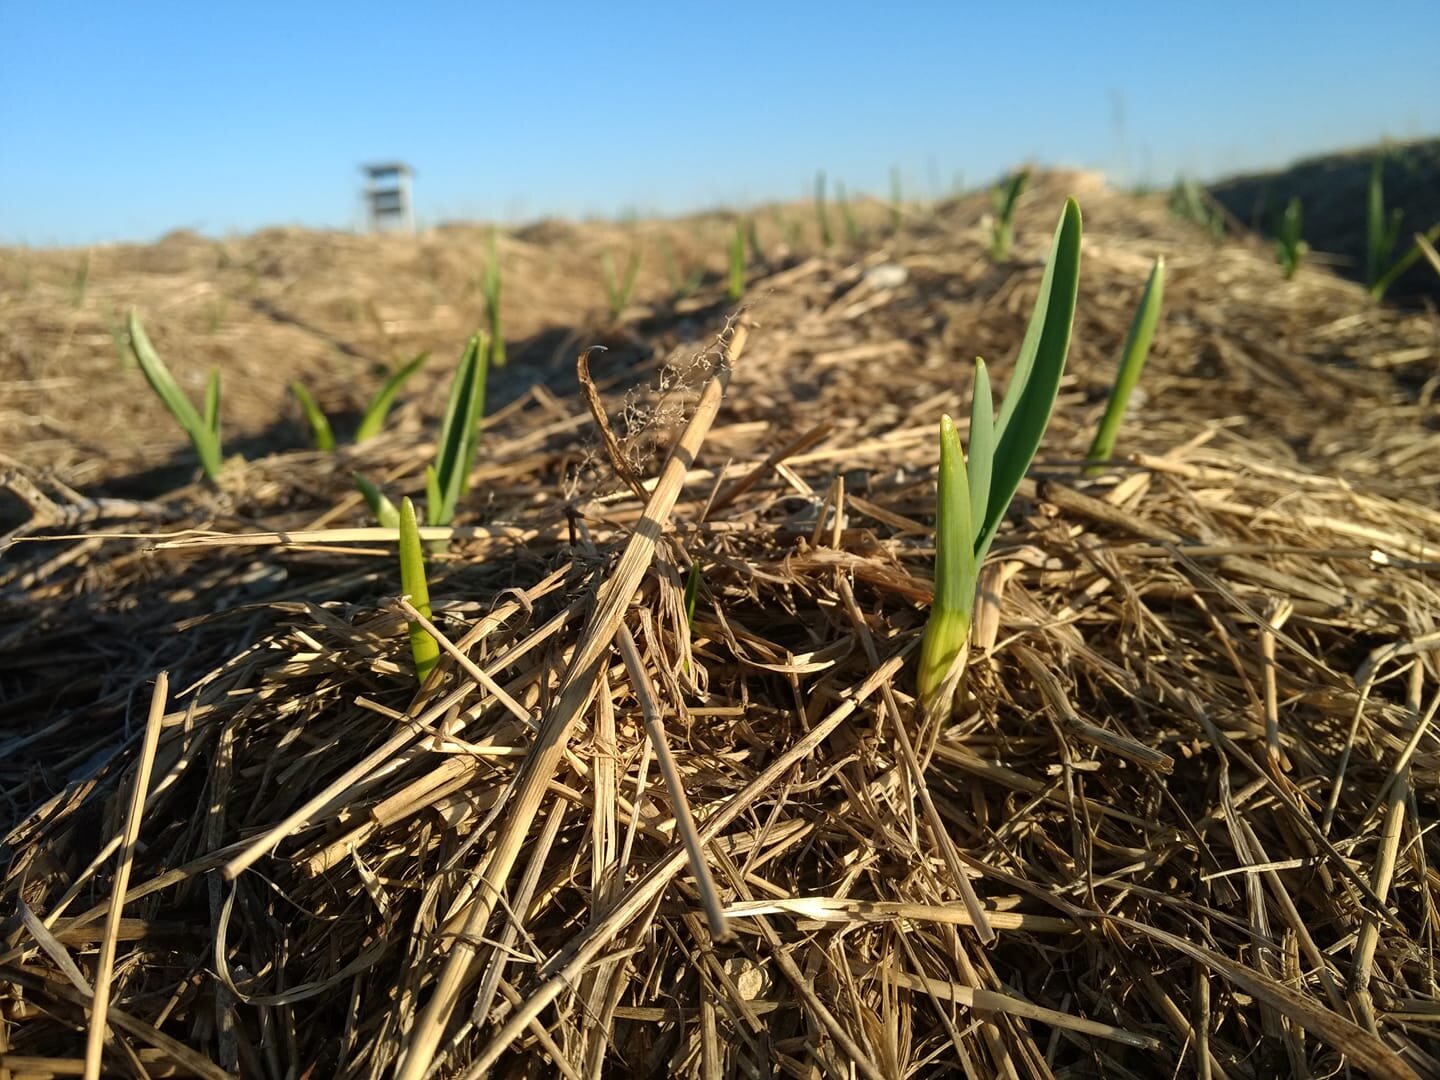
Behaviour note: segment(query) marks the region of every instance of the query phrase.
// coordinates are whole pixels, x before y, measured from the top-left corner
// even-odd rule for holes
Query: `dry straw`
[[[402,604],[394,530],[373,527],[348,474],[357,466],[398,497],[421,494],[437,421],[408,422],[364,449],[255,458],[227,473],[224,497],[198,485],[151,493],[79,491],[62,447],[41,471],[12,447],[0,467],[14,506],[0,576],[9,618],[0,636],[0,781],[6,805],[1,1067],[18,1076],[83,1074],[95,976],[112,970],[102,1068],[121,1075],[392,1077],[401,1073],[595,1075],[1071,1076],[1438,1075],[1440,1000],[1431,970],[1435,881],[1440,507],[1434,484],[1434,317],[1385,309],[1318,267],[1280,288],[1271,251],[1248,243],[1201,248],[1163,205],[1089,187],[1085,177],[1036,175],[1005,266],[989,261],[982,194],[919,220],[898,249],[909,280],[877,291],[852,252],[751,269],[758,326],[735,367],[647,327],[652,357],[612,351],[590,381],[603,418],[662,367],[679,381],[630,400],[685,422],[618,445],[629,473],[572,466],[609,459],[584,394],[522,386],[490,417],[452,526],[424,529],[432,618]],[[980,591],[965,689],[947,722],[919,720],[911,687],[933,581],[936,424],[972,397],[966,358],[982,353],[1005,386],[1043,279],[1043,234],[1067,191],[1084,196],[1087,235],[1074,338],[1043,448],[998,524]],[[1144,275],[1157,254],[1167,265],[1165,340],[1145,369],[1146,411],[1099,477],[1084,462]],[[6,315],[28,352],[56,357],[71,319],[72,254]],[[575,234],[553,249],[585,311],[605,235]],[[175,365],[203,355],[204,327],[155,315]],[[138,710],[161,667],[174,679],[151,756]],[[440,647],[431,682],[417,693],[407,629],[415,621]],[[519,238],[505,280],[512,324],[532,286]],[[658,721],[694,823],[668,791],[648,724]],[[86,313],[115,298],[107,252],[95,251]],[[469,333],[460,322],[393,347],[453,349]],[[57,366],[9,385],[1,408],[74,369]],[[318,325],[330,300],[295,290],[294,311]],[[227,372],[232,440],[248,388]],[[95,321],[93,362],[115,367],[108,332]],[[731,941],[712,934],[704,866]],[[266,341],[270,321],[238,311],[237,327]],[[687,609],[689,567],[700,566],[698,603]],[[509,373],[542,362],[517,345]],[[322,250],[297,234],[286,260]],[[431,299],[385,315],[420,320]]]

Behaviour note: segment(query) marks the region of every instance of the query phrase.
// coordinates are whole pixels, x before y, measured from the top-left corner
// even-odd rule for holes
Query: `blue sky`
[[[217,235],[275,224],[356,225],[361,161],[400,158],[416,167],[416,206],[422,221],[659,213],[801,195],[819,168],[856,190],[886,191],[892,165],[918,195],[959,175],[976,184],[1023,160],[1103,168],[1125,181],[1167,182],[1179,171],[1205,178],[1380,139],[1440,135],[1440,2],[1425,2],[1065,3],[592,3],[329,3],[0,0],[0,242],[51,245],[152,238],[181,226]]]

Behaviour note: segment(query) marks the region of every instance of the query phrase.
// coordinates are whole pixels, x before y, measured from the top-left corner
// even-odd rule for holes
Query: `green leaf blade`
[[[490,362],[497,368],[505,366],[507,361],[501,315],[502,277],[498,248],[498,231],[492,227],[489,235],[488,252],[483,285],[491,347]]]
[[[688,572],[683,597],[683,604],[688,626],[693,629],[694,618],[698,600],[701,577],[698,562],[692,562]]]
[[[426,496],[426,509],[427,525],[436,526],[446,524],[440,520],[441,506],[443,500],[442,491],[437,471],[433,465],[427,465],[424,472]]]
[[[973,546],[977,538],[974,531],[987,517],[996,446],[995,441],[993,401],[987,368],[982,358],[977,357],[972,399],[968,470],[970,497],[971,542]]]
[[[737,220],[729,249],[729,280],[728,295],[731,303],[738,303],[743,296],[745,288],[745,236],[743,222]]]
[[[997,422],[995,459],[985,521],[979,528],[975,549],[977,560],[982,561],[1018,487],[1035,456],[1054,407],[1069,347],[1078,290],[1081,249],[1081,217],[1078,205],[1072,197],[1065,204],[1042,279],[1040,291]]]
[[[940,432],[940,463],[937,490],[935,583],[931,612],[922,641],[918,685],[920,700],[928,705],[940,688],[954,660],[967,641],[978,580],[972,533],[970,487],[963,452],[951,417],[942,416]]]
[[[379,434],[399,392],[412,376],[422,367],[429,357],[429,352],[422,352],[389,376],[369,402],[355,435],[355,442],[361,443]]]
[[[218,443],[220,436],[221,393],[220,372],[219,367],[211,368],[207,380],[204,401],[204,413],[203,420],[205,428]]]
[[[488,357],[484,331],[472,335],[452,381],[433,478],[427,473],[427,519],[431,525],[447,525],[451,523],[460,499],[468,488],[468,476],[478,449],[480,420],[484,410]]]
[[[1133,319],[1121,356],[1119,367],[1101,420],[1087,455],[1088,462],[1097,463],[1111,458],[1131,395],[1138,382],[1150,350],[1162,307],[1165,271],[1163,257],[1157,257]]]
[[[218,379],[214,390],[216,420],[213,427],[200,414],[182,390],[146,335],[136,311],[132,308],[129,313],[127,327],[132,353],[145,378],[165,406],[189,437],[200,461],[204,474],[212,484],[217,482],[221,468],[221,446],[218,436]]]
[[[399,529],[401,515],[391,500],[375,485],[362,475],[357,473],[352,475],[356,487],[362,495],[373,516],[381,527]]]
[[[291,384],[291,391],[298,401],[309,424],[316,449],[322,451],[331,451],[336,447],[332,429],[327,417],[317,404],[304,385],[296,381]]]

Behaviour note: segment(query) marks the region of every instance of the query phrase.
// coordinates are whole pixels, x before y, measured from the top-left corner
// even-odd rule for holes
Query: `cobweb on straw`
[[[654,475],[674,439],[675,432],[690,418],[703,386],[711,377],[731,371],[729,348],[740,312],[734,313],[719,332],[704,348],[697,350],[689,344],[672,347],[653,380],[633,386],[625,394],[618,412],[612,412],[614,433],[627,463],[641,478]],[[598,433],[592,433],[585,445],[582,458],[573,478],[571,495],[587,489],[594,498],[610,494],[625,486],[608,466]]]

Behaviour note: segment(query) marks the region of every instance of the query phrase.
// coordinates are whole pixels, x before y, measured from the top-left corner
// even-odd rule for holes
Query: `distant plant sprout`
[[[379,525],[386,528],[399,528],[399,512],[392,501],[377,487],[361,474],[355,473],[353,477],[354,482]]]
[[[690,268],[689,273],[682,276],[671,242],[662,235],[657,241],[663,268],[673,297],[677,299],[687,299],[695,293],[703,280],[704,267],[698,264]]]
[[[1132,392],[1137,384],[1149,353],[1162,306],[1164,285],[1164,259],[1157,257],[1131,324],[1120,359],[1119,367],[1108,398],[1105,410],[1087,455],[1087,461],[1091,463],[1086,472],[1092,476],[1101,471],[1099,463],[1109,460],[1113,454],[1118,435]]]
[[[104,322],[109,333],[119,366],[122,370],[128,368],[135,362],[130,350],[128,334],[113,308],[107,305],[102,316]]]
[[[1176,218],[1204,228],[1216,243],[1223,239],[1225,228],[1224,214],[1200,185],[1190,178],[1177,178],[1171,190],[1168,202],[1168,208],[1171,215]]]
[[[1415,241],[1402,255],[1387,267],[1398,238],[1403,211],[1397,207],[1386,213],[1383,188],[1383,160],[1377,157],[1372,164],[1367,198],[1366,261],[1366,280],[1372,297],[1378,301],[1424,254],[1424,246],[1440,239],[1440,222],[1422,234],[1417,234]]]
[[[754,213],[746,216],[746,240],[749,250],[749,257],[752,262],[763,266],[767,264],[764,251],[760,242],[757,221]]]
[[[1028,183],[1030,173],[1028,168],[1019,170],[997,185],[991,193],[995,214],[992,224],[990,251],[992,259],[998,262],[1008,258],[1013,241],[1015,212],[1021,195]]]
[[[1397,241],[1403,211],[1396,207],[1386,215],[1383,186],[1383,160],[1378,157],[1372,163],[1368,187],[1366,230],[1366,283],[1377,297],[1384,294],[1374,291],[1384,274],[1386,265]]]
[[[1069,346],[1078,289],[1081,241],[1081,215],[1074,198],[1066,200],[1034,308],[1000,412],[995,414],[985,365],[977,359],[970,428],[970,460],[968,468],[954,424],[948,415],[941,419],[934,600],[922,641],[918,675],[918,697],[927,711],[937,705],[967,645],[981,567],[999,526],[1038,449],[1055,404]]]
[[[379,434],[392,408],[398,393],[428,360],[429,352],[422,352],[390,374],[368,403],[356,432],[355,441],[360,444]]]
[[[858,222],[851,204],[848,198],[844,184],[837,181],[836,188],[836,204],[845,232],[847,244],[852,248],[860,247],[860,235]]]
[[[1286,280],[1292,279],[1299,267],[1304,255],[1308,250],[1308,246],[1302,238],[1302,206],[1299,197],[1291,197],[1282,216],[1276,242],[1277,259]]]
[[[304,385],[297,380],[291,383],[291,391],[299,403],[312,431],[312,438],[316,449],[320,451],[332,451],[336,446],[332,428],[326,415],[320,408]]]
[[[833,239],[826,201],[826,179],[824,171],[819,171],[816,176],[814,200],[821,247],[828,250],[832,245]]]
[[[487,317],[491,352],[490,362],[494,367],[503,368],[507,362],[501,315],[502,273],[499,255],[497,230],[492,227],[489,234],[488,249],[482,284]]]
[[[1423,233],[1417,233],[1411,247],[1386,270],[1370,290],[1371,297],[1381,300],[1389,288],[1425,254],[1425,248],[1440,240],[1440,222]]]
[[[701,576],[698,562],[692,562],[688,572],[683,597],[683,604],[688,626],[693,630],[694,618],[698,600]]]
[[[608,250],[602,254],[602,277],[606,291],[609,313],[612,321],[618,322],[630,303],[636,283],[641,260],[641,252],[637,245],[632,251],[623,276],[618,276],[612,255]]]
[[[83,255],[72,284],[72,304],[77,309],[83,307],[87,296],[91,262],[91,254],[88,249]]]
[[[207,307],[207,320],[206,333],[213,336],[218,333],[225,321],[228,314],[228,300],[222,296],[212,301]]]
[[[218,484],[222,463],[220,428],[220,373],[218,368],[212,369],[207,380],[203,404],[203,414],[197,411],[151,344],[135,310],[130,310],[127,327],[130,346],[136,361],[147,381],[165,406],[189,437],[199,458],[204,475],[211,484]]]
[[[743,221],[736,221],[729,245],[729,263],[728,296],[731,303],[738,303],[743,296],[745,287],[746,251],[746,238]]]
[[[890,174],[890,207],[891,229],[892,235],[900,232],[903,220],[903,197],[901,172],[898,167],[892,167]]]
[[[803,242],[803,225],[796,217],[786,216],[783,221],[783,227],[786,245],[792,254],[798,252]]]
[[[389,375],[385,381],[372,397],[365,410],[355,433],[355,443],[362,443],[378,435],[382,429],[399,391],[428,359],[428,353],[421,353]],[[299,381],[291,383],[292,392],[301,406],[311,429],[316,448],[322,450],[333,450],[336,444],[331,424],[310,393]]]

